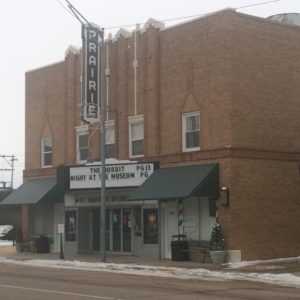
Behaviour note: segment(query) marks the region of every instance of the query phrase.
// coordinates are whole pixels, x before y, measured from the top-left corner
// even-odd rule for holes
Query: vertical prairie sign
[[[99,45],[102,38],[100,29],[87,25],[82,25],[82,40],[83,44],[82,49],[82,113],[81,117],[85,122],[92,123],[99,122],[99,117],[100,113],[99,109],[100,85],[100,49]]]

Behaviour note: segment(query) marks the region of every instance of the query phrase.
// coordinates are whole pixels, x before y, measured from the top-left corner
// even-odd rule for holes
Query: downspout
[[[106,120],[109,120],[109,108],[108,110],[109,104],[109,78],[110,74],[109,57],[109,42],[112,38],[112,36],[110,33],[109,35],[106,48],[106,67],[105,71],[106,81],[106,105],[107,111]]]
[[[134,35],[134,59],[133,63],[134,73],[134,114],[136,117],[137,113],[137,69],[138,65],[137,54],[137,31],[141,30],[140,29],[140,25],[138,24],[137,23],[136,28]]]

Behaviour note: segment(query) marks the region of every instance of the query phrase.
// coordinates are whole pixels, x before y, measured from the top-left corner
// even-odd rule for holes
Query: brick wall
[[[230,191],[230,208],[221,208],[220,213],[220,220],[224,228],[226,241],[226,247],[229,249],[242,249],[242,260],[262,259],[292,256],[298,256],[300,249],[300,240],[299,231],[300,221],[299,217],[300,207],[299,199],[300,191],[300,176],[298,167],[298,163],[290,161],[262,160],[258,159],[243,159],[235,158],[230,160],[229,165],[223,165],[223,175],[222,184],[229,187]]]
[[[26,105],[25,128],[25,169],[28,170],[41,168],[41,140],[43,136],[53,136],[54,157],[53,155],[54,164],[58,164],[63,161],[64,133],[63,135],[64,129],[65,109],[64,105],[65,101],[65,82],[64,61],[47,67],[26,73]]]
[[[65,61],[32,71],[26,72],[26,110],[25,133],[25,177],[29,177],[52,176],[56,173],[56,166],[63,164],[71,164],[76,162],[76,142],[75,127],[80,125],[80,55],[69,54]],[[52,136],[53,142],[53,168],[47,168],[41,169],[41,139],[46,136]]]
[[[300,27],[276,24],[261,19],[237,15],[231,23],[232,51],[232,146],[280,151],[300,152],[300,139],[294,135],[300,128],[300,107],[299,103],[300,95],[300,87],[299,83],[300,75]]]
[[[230,187],[230,208],[220,208],[220,220],[225,229],[227,249],[242,249],[242,259],[252,259],[299,255],[300,244],[298,231],[300,210],[298,198],[300,186],[298,168],[300,157],[300,104],[300,59],[298,54],[300,49],[300,28],[279,24],[229,11],[225,11],[163,30],[151,26],[136,33],[138,67],[137,72],[137,115],[144,115],[145,157],[140,160],[159,160],[162,166],[186,165],[216,162],[220,163],[220,185]],[[58,164],[72,165],[76,163],[76,126],[80,126],[80,55],[70,52],[63,62],[26,73],[26,163],[24,176],[28,179],[55,175]],[[108,120],[115,120],[117,159],[128,159],[128,117],[135,115],[134,96],[134,34],[128,37],[122,36],[108,42],[109,79]],[[201,133],[201,151],[182,153],[182,112],[200,111]],[[41,139],[46,133],[53,136],[53,168],[41,169]],[[90,127],[91,138],[90,143],[92,157],[99,157],[100,132],[97,124]],[[286,247],[292,243],[294,247]]]
[[[161,130],[160,134],[162,155],[178,153],[182,152],[182,113],[190,111],[200,111],[201,135],[201,149],[205,150],[223,147],[231,144],[229,111],[230,105],[230,87],[229,83],[230,59],[226,30],[221,24],[216,25],[213,20],[207,20],[206,18],[165,30],[161,34],[161,62],[160,67],[161,91],[160,95],[161,115]]]
[[[210,150],[228,147],[280,151],[299,151],[300,143],[295,134],[300,128],[298,99],[300,95],[300,88],[297,83],[300,76],[300,60],[297,55],[300,49],[300,29],[289,26],[276,24],[256,18],[245,16],[229,11],[228,11],[162,30],[150,26],[145,32],[137,31],[137,114],[143,114],[145,122],[145,157],[175,155],[182,152],[182,112],[199,110],[201,119],[201,150]],[[40,169],[40,140],[43,134],[52,134],[54,138],[54,165],[75,163],[75,127],[80,125],[80,55],[70,53],[63,62],[26,73],[26,169]],[[134,116],[134,73],[132,65],[134,58],[134,35],[109,41],[109,65],[111,72],[109,79],[109,108],[108,119],[115,120],[116,125],[117,155],[119,159],[128,159],[128,117]],[[93,156],[99,157],[99,131],[90,130],[94,133],[91,139],[91,150]]]

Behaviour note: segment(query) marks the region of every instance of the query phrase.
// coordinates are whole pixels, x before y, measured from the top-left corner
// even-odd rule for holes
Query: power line
[[[81,24],[85,24],[84,23],[80,18],[81,17],[86,23],[90,25],[90,23],[86,20],[84,16],[80,14],[80,13],[69,1],[65,0],[67,2],[68,6],[67,8],[60,0],[57,0],[57,1],[61,6],[64,9],[73,17],[78,20]]]
[[[60,0],[56,0],[61,6],[61,7],[67,11],[72,17],[76,18],[76,16],[66,7],[64,5]]]
[[[101,193],[100,216],[100,248],[101,258],[102,262],[106,262],[106,242],[105,238],[106,232],[106,190],[105,161],[106,157],[105,152],[105,109],[103,89],[104,85],[104,69],[103,70],[104,65],[101,59],[100,62],[100,88],[101,92],[100,99],[100,108],[101,116],[100,120],[101,128],[101,143],[100,147],[101,151]],[[101,29],[97,26],[90,23],[68,0],[64,0],[68,3],[69,8],[79,21],[84,27],[88,24],[92,29],[97,31],[97,46],[101,49],[103,49],[104,29]],[[84,55],[86,56],[87,50],[85,50]],[[98,41],[100,36],[101,41],[102,42]]]
[[[17,160],[14,155],[0,155],[0,157],[3,167],[0,168],[0,172],[2,172],[2,181],[0,181],[0,190],[3,189],[9,189],[7,188],[13,189],[13,185],[14,177],[15,166],[14,164]],[[4,172],[10,172],[10,180],[4,180]]]
[[[83,16],[69,0],[65,0],[67,3],[69,8],[74,15],[81,24],[85,24],[84,23],[83,21],[91,27],[92,27],[92,26],[88,20]]]
[[[235,8],[236,9],[241,9],[250,7],[262,5],[267,4],[274,2],[278,2],[282,0],[270,0],[272,1],[263,2],[255,4],[243,6]]]
[[[77,13],[76,15],[76,12],[71,5],[68,5],[69,8],[74,17],[82,24],[84,23],[82,21],[79,17]]]
[[[193,15],[181,17],[161,20],[158,22],[166,22],[177,21],[187,19],[200,17],[205,15],[208,13],[203,13],[201,14]],[[236,10],[252,7],[256,6],[263,5],[275,2],[278,2],[282,0],[272,0],[270,1],[262,2],[254,4],[242,6],[234,8]],[[104,29],[108,30],[121,28],[128,27],[133,27],[137,25],[135,24],[129,24],[127,25],[123,25],[108,27],[104,27]],[[143,23],[139,23],[140,25],[144,25],[147,23],[145,22]]]

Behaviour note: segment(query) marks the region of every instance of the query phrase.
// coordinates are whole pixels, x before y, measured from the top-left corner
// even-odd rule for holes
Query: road
[[[236,281],[226,281],[220,282],[193,280],[182,280],[171,278],[163,278],[120,274],[105,272],[100,272],[42,268],[13,265],[0,263],[0,300],[48,300],[52,299],[59,300],[99,299],[106,300],[187,300],[228,300],[236,300],[243,299],[247,300],[270,299],[275,300],[300,299],[300,289],[267,285],[260,283]]]

